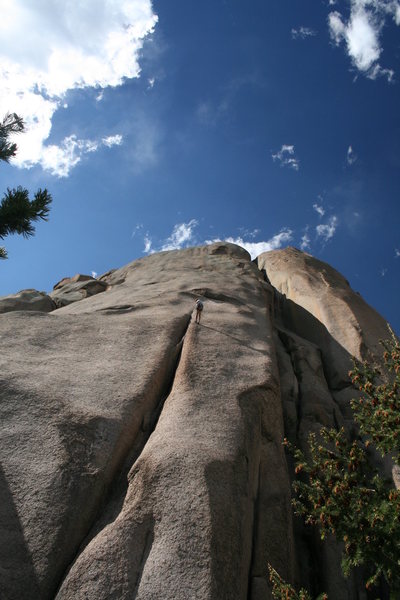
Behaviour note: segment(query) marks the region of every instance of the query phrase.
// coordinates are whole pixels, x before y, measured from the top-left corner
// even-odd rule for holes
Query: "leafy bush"
[[[360,439],[349,440],[344,430],[322,428],[318,436],[312,432],[308,439],[308,459],[302,451],[283,441],[295,457],[297,479],[293,484],[295,495],[293,502],[295,513],[303,517],[307,524],[318,526],[322,540],[328,532],[344,543],[342,566],[344,575],[348,576],[352,568],[362,565],[369,574],[366,584],[367,589],[378,583],[382,577],[387,583],[393,599],[400,598],[400,490],[393,489],[392,482],[383,479],[371,463],[368,447],[371,443],[382,455],[391,454],[395,463],[400,464],[400,345],[392,331],[391,339],[384,342],[383,371],[367,363],[357,364],[354,360],[354,368],[349,374],[353,384],[361,393],[361,397],[351,401],[355,421],[359,424]],[[291,586],[282,581],[278,574],[270,567],[270,577],[273,587],[273,597],[277,600],[312,600],[304,589],[298,595]],[[324,595],[317,598],[328,598]]]

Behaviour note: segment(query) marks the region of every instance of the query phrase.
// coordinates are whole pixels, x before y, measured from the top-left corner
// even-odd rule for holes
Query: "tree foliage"
[[[351,404],[360,433],[360,439],[349,440],[344,430],[322,428],[319,435],[311,433],[308,439],[308,456],[285,441],[295,458],[297,479],[293,484],[295,495],[293,502],[296,515],[302,516],[307,524],[318,526],[322,540],[329,533],[334,534],[336,539],[343,542],[342,569],[347,577],[353,567],[363,566],[368,576],[366,587],[371,588],[382,578],[387,582],[393,598],[400,598],[400,490],[393,489],[392,483],[384,479],[371,464],[368,446],[372,444],[382,455],[391,454],[395,463],[400,464],[400,344],[392,332],[390,341],[382,342],[384,349],[382,370],[365,362],[361,364],[354,362],[354,368],[349,374],[353,384],[360,392],[360,398],[352,400]],[[270,576],[273,586],[273,597],[277,600],[289,599],[310,600],[310,596],[297,594],[294,589],[274,575]]]
[[[269,564],[269,574],[270,580],[272,584],[272,592],[273,598],[280,600],[312,600],[311,596],[305,589],[301,589],[298,594],[292,586],[284,581],[273,567]],[[315,600],[328,600],[328,596],[324,593],[321,593]]]
[[[29,199],[29,191],[19,186],[17,188],[11,189],[8,188],[0,204],[0,241],[8,235],[16,233],[28,237],[33,235],[35,231],[33,223],[39,220],[48,220],[49,211],[52,198],[48,191],[39,189],[35,194],[33,200]],[[17,153],[17,145],[9,139],[12,134],[21,133],[26,129],[22,118],[14,113],[7,113],[0,125],[0,160],[7,162]],[[7,258],[7,253],[4,247],[0,247],[0,258]]]
[[[7,162],[16,154],[17,148],[17,144],[9,141],[10,135],[23,132],[25,129],[24,120],[15,113],[7,113],[0,125],[0,160]]]

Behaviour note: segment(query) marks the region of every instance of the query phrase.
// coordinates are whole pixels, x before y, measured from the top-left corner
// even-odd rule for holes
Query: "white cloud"
[[[102,145],[110,148],[114,145],[122,143],[122,136],[118,134],[101,139],[101,141],[85,139],[78,139],[76,135],[69,136],[63,139],[59,145],[54,144],[43,146],[41,153],[41,164],[43,168],[58,177],[67,177],[71,169],[79,163],[84,155],[97,151]],[[27,161],[25,166],[29,167],[36,163],[32,161]]]
[[[148,81],[148,89],[152,89],[154,87],[155,83],[155,81],[156,81],[154,77],[153,78],[149,78]]]
[[[97,95],[95,99],[96,99],[97,102],[101,102],[103,100],[104,96],[104,92],[102,89]]]
[[[388,270],[387,268],[381,268],[380,273],[380,274],[383,278],[386,274]]]
[[[147,254],[152,253],[152,241],[149,235],[147,233],[144,238],[144,248],[143,252]]]
[[[316,203],[313,204],[313,208],[322,218],[325,214],[325,210],[322,205],[319,205]]]
[[[387,16],[392,16],[397,25],[400,25],[400,5],[398,0],[350,0],[350,15],[347,22],[339,11],[331,12],[328,17],[329,28],[331,37],[337,45],[345,43],[347,53],[355,67],[371,79],[375,79],[379,76],[385,76],[390,82],[395,74],[391,69],[381,67],[379,60],[382,52],[381,33]]]
[[[117,135],[112,135],[102,138],[102,142],[106,147],[110,148],[115,145],[121,145],[123,140],[123,136],[120,134],[115,134]]]
[[[301,26],[298,28],[292,28],[291,33],[293,39],[305,39],[308,37],[312,37],[317,35],[316,31],[315,31],[308,27]]]
[[[294,145],[289,145],[283,144],[280,150],[276,154],[272,154],[273,161],[277,161],[283,166],[287,166],[297,171],[299,170],[299,162],[295,155],[295,150]]]
[[[346,159],[348,164],[351,166],[352,165],[356,162],[358,157],[357,156],[354,152],[354,151],[351,145],[348,147]]]
[[[286,243],[292,240],[293,236],[292,237],[293,232],[289,229],[283,229],[282,231],[275,235],[267,241],[255,242],[250,242],[246,241],[240,236],[235,238],[231,237],[228,237],[222,240],[221,238],[216,238],[212,240],[206,240],[204,244],[210,244],[221,241],[224,241],[236,244],[246,249],[253,259],[260,255],[261,253],[280,248]]]
[[[400,256],[400,250],[396,248],[395,249],[395,258],[399,258]]]
[[[196,219],[191,219],[189,222],[176,224],[173,228],[171,235],[154,248],[152,238],[148,232],[144,237],[144,254],[151,254],[160,251],[164,251],[175,250],[198,244],[199,242],[195,235],[195,229],[199,224]],[[225,241],[239,245],[246,249],[250,254],[252,259],[264,252],[277,249],[289,242],[293,239],[293,232],[290,228],[285,228],[268,240],[259,242],[247,241],[244,237],[253,238],[256,231],[259,230],[250,231],[243,236],[220,238],[208,239],[200,243],[207,245],[217,242]],[[134,233],[143,226],[140,225],[135,228]]]
[[[134,78],[140,76],[139,55],[145,37],[153,31],[158,18],[152,11],[151,0],[133,0],[122,2],[118,0],[88,0],[84,2],[64,3],[54,0],[33,3],[22,0],[0,0],[1,13],[0,34],[2,41],[0,52],[0,115],[12,110],[23,116],[28,131],[18,139],[18,153],[13,163],[26,169],[38,163],[55,174],[68,174],[70,168],[79,162],[79,144],[84,143],[84,151],[88,151],[83,140],[79,140],[77,135],[66,138],[59,145],[46,146],[46,141],[49,137],[55,112],[65,104],[64,98],[67,91],[79,88],[101,88],[96,100],[101,101],[103,88],[121,85],[126,78]],[[60,167],[54,166],[58,155],[59,161]]]
[[[91,275],[95,280],[97,277],[98,273],[94,271],[91,271]]]
[[[337,228],[338,224],[338,220],[336,216],[332,216],[326,224],[321,224],[316,227],[316,232],[318,237],[322,238],[323,241],[326,242],[333,237]]]
[[[179,249],[183,247],[188,246],[194,239],[194,228],[198,225],[198,221],[196,219],[192,219],[187,223],[176,224],[173,229],[172,233],[165,241],[161,247],[161,251],[174,250]]]
[[[310,248],[311,241],[309,236],[308,233],[306,233],[302,236],[301,240],[301,244],[300,247],[303,251]]]
[[[144,237],[144,248],[143,252],[146,254],[152,254],[161,251],[167,251],[180,249],[191,245],[195,245],[195,240],[194,229],[198,226],[198,222],[195,218],[186,223],[179,223],[174,226],[171,235],[168,237],[154,248],[153,245],[153,240],[148,231]],[[141,224],[135,227],[132,237],[133,237],[139,229],[143,229]]]

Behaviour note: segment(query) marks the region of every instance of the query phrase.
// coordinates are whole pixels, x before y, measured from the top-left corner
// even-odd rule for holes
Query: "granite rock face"
[[[227,242],[152,255],[101,276],[100,283],[107,292],[84,298],[48,314],[28,310],[0,315],[0,456],[0,597],[9,600],[119,600],[270,600],[265,568],[269,561],[287,579],[340,600],[360,599],[356,583],[341,578],[338,549],[333,541],[322,547],[292,518],[290,472],[281,444],[284,434],[303,446],[308,433],[324,425],[351,424],[348,408],[348,364],[351,353],[376,352],[375,341],[384,321],[336,275],[318,275],[319,261],[292,249],[262,254],[256,267],[245,250]],[[205,304],[200,326],[194,322],[194,302],[199,296]],[[54,293],[64,293],[67,287],[92,283],[88,281],[64,281]],[[343,304],[335,331],[335,303]],[[350,312],[353,337],[346,331],[345,320]]]

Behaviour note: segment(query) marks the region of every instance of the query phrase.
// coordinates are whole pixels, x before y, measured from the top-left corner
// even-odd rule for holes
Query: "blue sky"
[[[10,259],[1,262],[0,295],[31,287],[49,291],[60,278],[80,272],[100,274],[153,251],[200,244],[217,239],[228,239],[244,245],[252,254],[289,245],[300,247],[337,268],[363,296],[400,331],[398,304],[400,265],[400,0],[249,0],[158,1],[138,0],[88,0],[71,4],[56,0],[0,0],[2,19],[0,25],[0,114],[14,110],[26,120],[27,132],[18,137],[19,153],[11,165],[0,164],[0,190],[21,185],[33,192],[39,187],[47,187],[54,199],[49,222],[38,224],[34,238],[9,237],[4,240]]]

